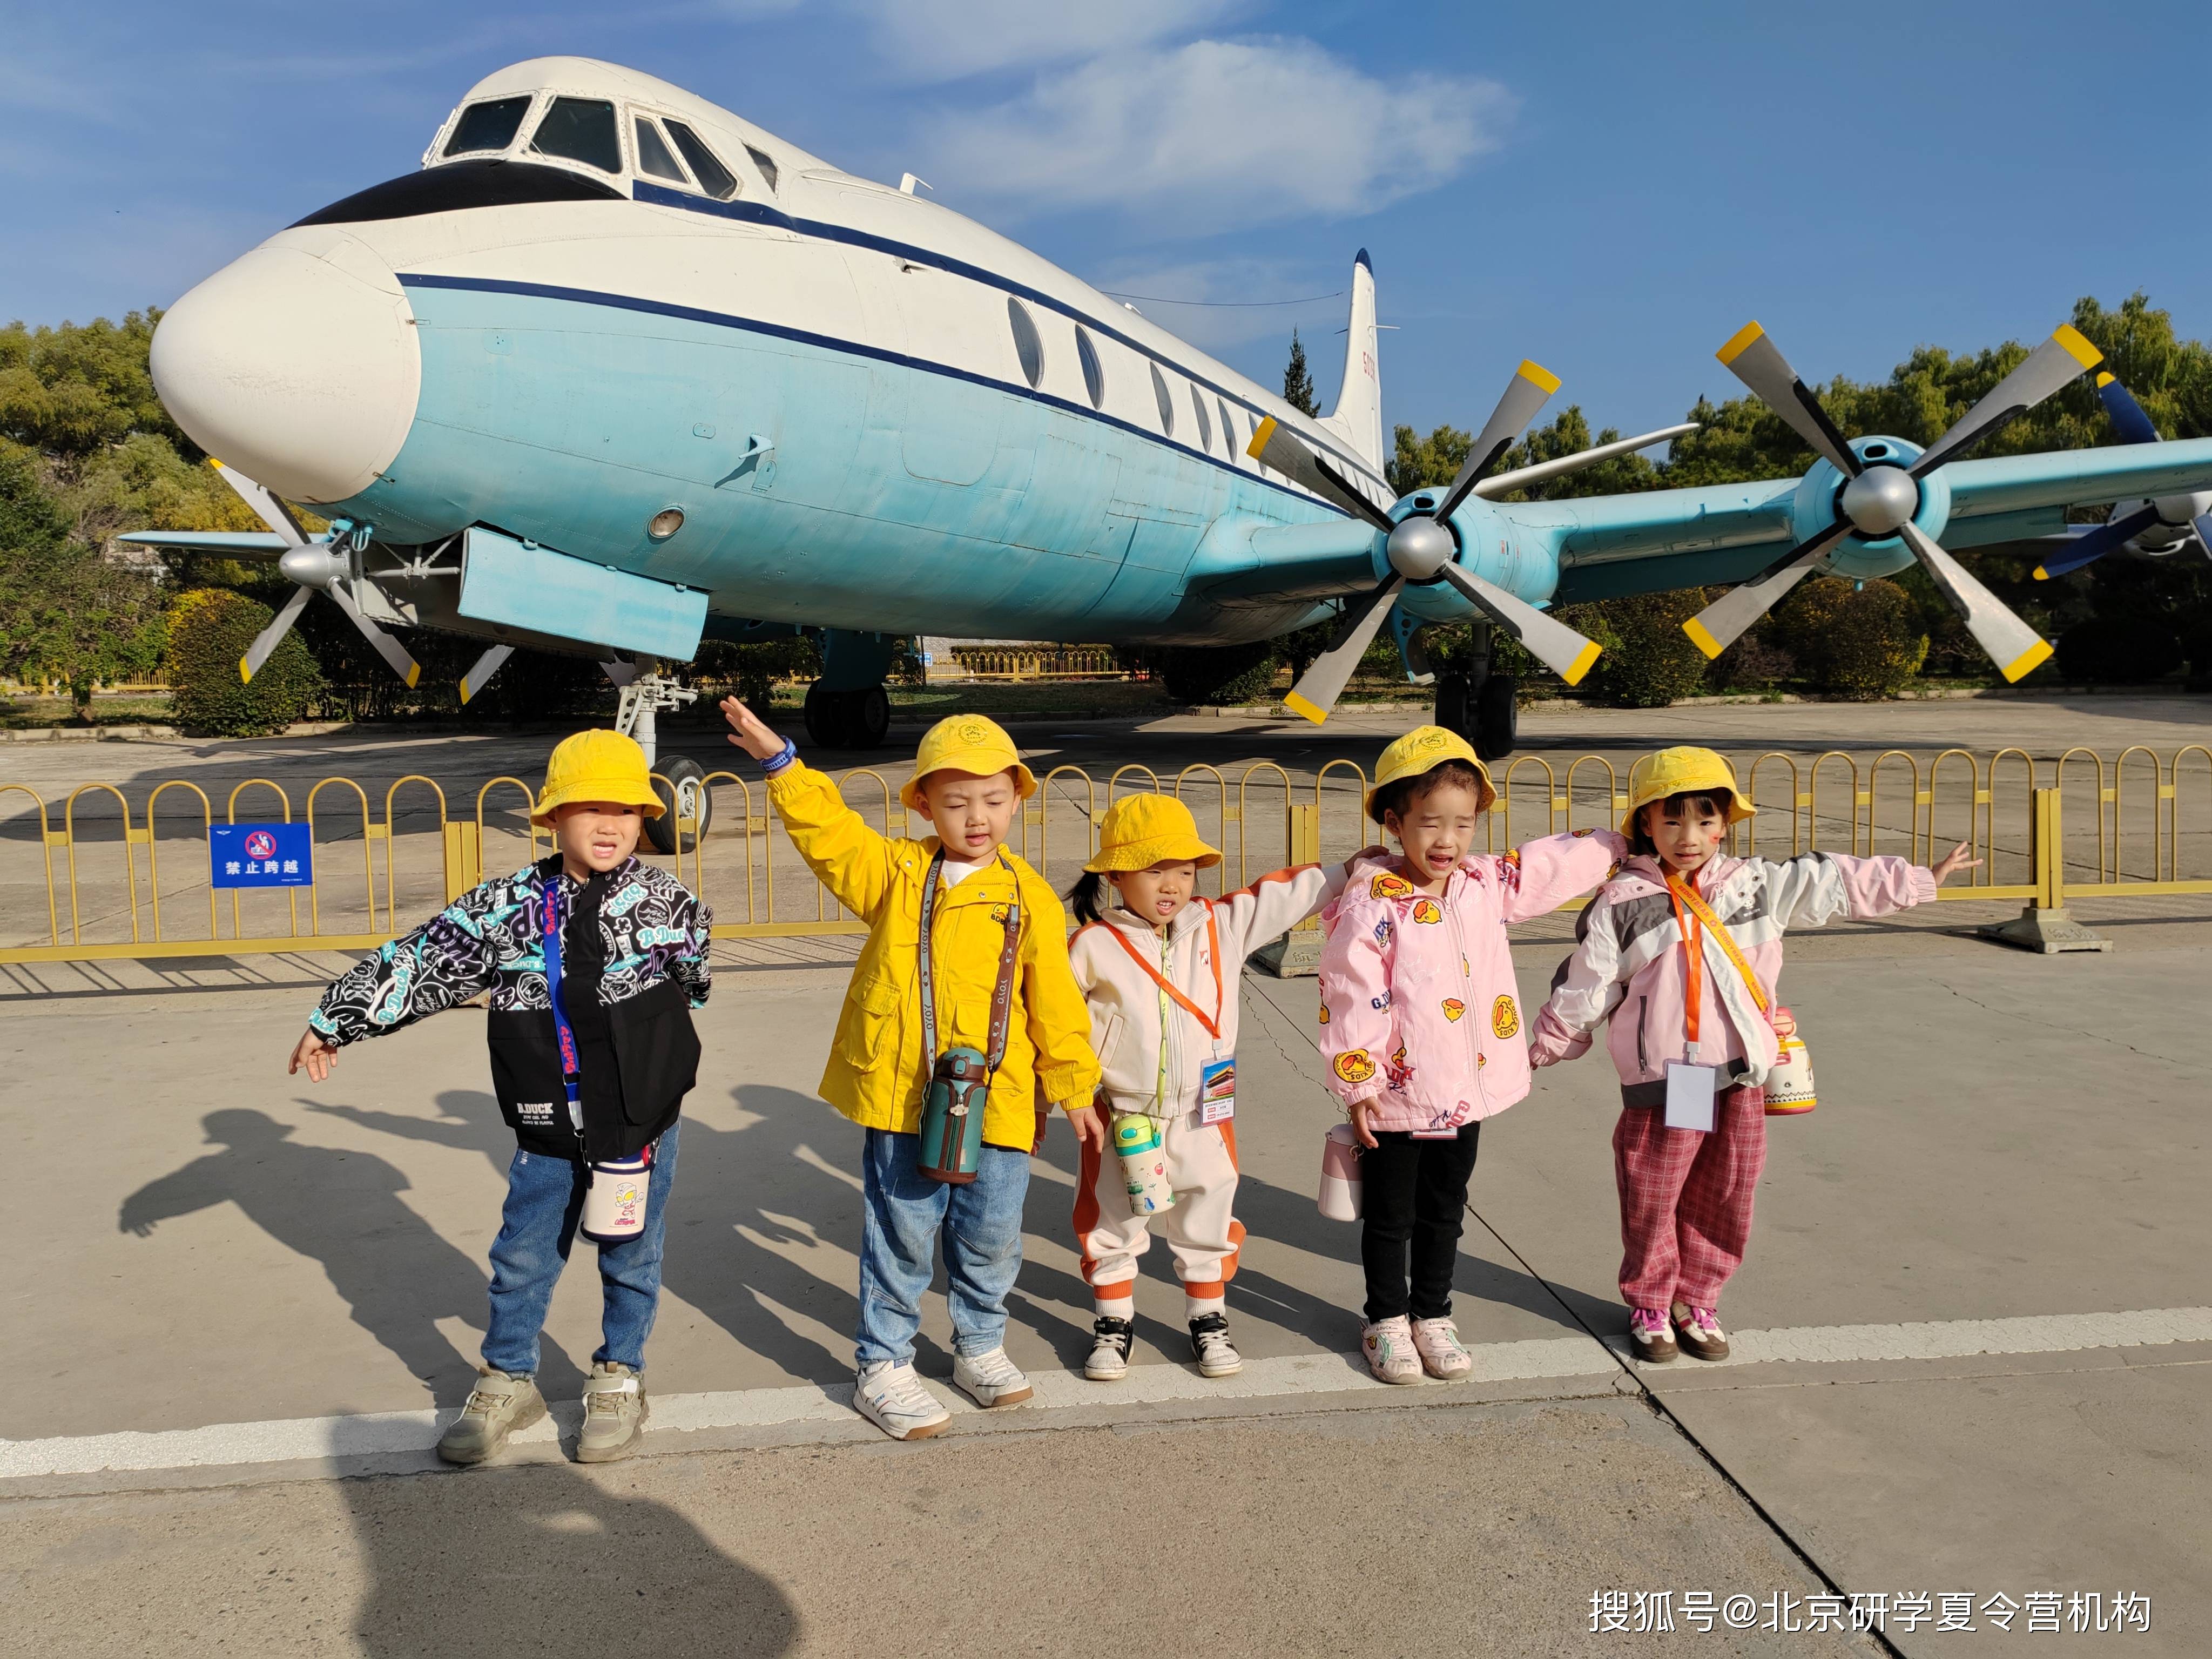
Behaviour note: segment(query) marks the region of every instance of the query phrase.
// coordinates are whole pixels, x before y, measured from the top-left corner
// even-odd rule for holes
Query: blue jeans
[[[540,1334],[556,1285],[568,1261],[581,1215],[587,1183],[582,1163],[517,1150],[511,1164],[501,1228],[492,1246],[489,1328],[482,1352],[485,1364],[514,1376],[534,1376],[538,1365]],[[672,1124],[659,1140],[649,1180],[646,1224],[637,1237],[598,1249],[604,1300],[603,1342],[592,1358],[642,1370],[642,1350],[654,1321],[661,1279],[666,1206],[676,1169],[679,1124]]]
[[[855,1358],[861,1368],[883,1361],[906,1363],[913,1358],[923,1295],[932,1284],[937,1243],[942,1236],[956,1354],[971,1358],[1000,1346],[1007,1318],[1006,1302],[1021,1266],[1023,1210],[1031,1162],[1028,1152],[984,1146],[977,1179],[965,1184],[945,1184],[920,1173],[920,1135],[866,1130],[863,1161],[865,1215],[860,1269],[860,1321]]]

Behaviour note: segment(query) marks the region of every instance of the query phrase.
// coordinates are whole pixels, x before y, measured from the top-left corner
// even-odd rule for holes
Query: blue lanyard
[[[562,896],[557,875],[540,886],[544,923],[543,954],[550,1006],[554,1021],[572,1123],[580,1133],[580,1064],[577,1044],[564,1008],[561,955]]]

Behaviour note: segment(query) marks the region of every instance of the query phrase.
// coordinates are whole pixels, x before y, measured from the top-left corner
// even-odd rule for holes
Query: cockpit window
[[[562,97],[556,99],[537,127],[531,148],[538,153],[577,161],[613,174],[623,170],[614,106],[611,101]]]
[[[640,172],[683,185],[688,185],[690,180],[654,123],[640,115],[635,122]]]
[[[464,111],[441,155],[450,158],[465,154],[503,150],[513,142],[532,100],[526,95],[475,103]]]
[[[776,190],[779,174],[777,164],[771,156],[756,147],[747,144],[744,149],[760,172],[766,185],[772,191]]]
[[[717,200],[727,200],[737,192],[738,180],[687,125],[672,118],[666,120],[667,131],[707,194]]]

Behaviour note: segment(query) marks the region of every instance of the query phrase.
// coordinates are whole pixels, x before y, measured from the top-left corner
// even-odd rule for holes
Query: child
[[[1562,967],[1532,1036],[1530,1060],[1540,1066],[1583,1053],[1598,1023],[1612,1018],[1608,1047],[1622,1081],[1623,1109],[1613,1138],[1625,1254],[1619,1279],[1638,1359],[1669,1362],[1681,1347],[1700,1360],[1726,1358],[1729,1343],[1717,1317],[1721,1290],[1742,1261],[1765,1149],[1764,1082],[1778,1061],[1778,1040],[1795,1029],[1774,1001],[1784,929],[1844,915],[1874,918],[1931,900],[1949,873],[1978,866],[1962,843],[1931,870],[1894,857],[1861,859],[1818,852],[1778,863],[1721,854],[1729,825],[1754,815],[1724,758],[1710,750],[1681,746],[1641,759],[1632,768],[1626,830],[1632,855],[1578,921],[1577,951]],[[1711,1130],[1666,1125],[1671,1073],[1675,1090],[1696,1090],[1712,1103]]]
[[[1239,982],[1248,955],[1340,892],[1352,864],[1278,870],[1216,902],[1194,895],[1197,871],[1219,864],[1222,854],[1200,839],[1189,808],[1173,798],[1146,793],[1115,801],[1101,821],[1099,850],[1068,896],[1081,924],[1068,946],[1075,979],[1088,1000],[1093,1042],[1104,1076],[1098,1104],[1070,1111],[1082,1148],[1074,1218],[1084,1277],[1094,1291],[1094,1341],[1085,1375],[1101,1382],[1125,1376],[1133,1341],[1134,1279],[1154,1222],[1152,1212],[1139,1213],[1109,1141],[1109,1119],[1139,1116],[1147,1146],[1157,1138],[1171,1206],[1156,1212],[1183,1288],[1193,1352],[1203,1376],[1234,1376],[1243,1362],[1229,1339],[1224,1296],[1245,1231],[1231,1214],[1238,1178],[1233,1120]]]
[[[960,714],[939,722],[924,738],[902,802],[928,817],[938,833],[925,841],[878,835],[843,803],[830,778],[798,761],[796,749],[732,696],[721,704],[736,743],[762,763],[770,800],[809,868],[871,929],[851,980],[819,1092],[866,1131],[863,1157],[864,1225],[860,1267],[856,1409],[896,1440],[939,1434],[951,1415],[918,1378],[912,1362],[921,1306],[941,1242],[955,1337],[954,1383],[985,1407],[1017,1405],[1033,1392],[1003,1347],[1007,1299],[1021,1264],[1021,1224],[1031,1151],[1042,1134],[1038,1103],[1087,1105],[1098,1080],[1083,1001],[1068,969],[1063,908],[1042,878],[1002,845],[1013,816],[1036,785],[1006,734],[988,718]],[[966,1179],[933,1177],[922,1162],[925,1091],[951,1071],[988,1078],[979,1150]],[[923,918],[933,915],[924,956]]]
[[[492,1247],[489,1319],[476,1387],[436,1448],[446,1462],[473,1465],[497,1454],[511,1433],[545,1415],[534,1378],[544,1316],[578,1230],[594,1161],[650,1159],[646,1213],[635,1237],[599,1248],[604,1335],[586,1386],[579,1462],[612,1461],[634,1450],[647,1416],[641,1353],[657,1311],[668,1198],[676,1167],[680,1103],[695,1081],[700,1047],[690,1015],[709,994],[709,909],[672,876],[633,856],[643,818],[662,812],[640,745],[614,731],[590,730],[571,736],[554,749],[532,823],[552,828],[554,854],[467,892],[423,926],[358,963],[325,989],[289,1067],[325,1081],[343,1044],[385,1034],[488,991],[489,1058],[502,1115],[518,1136],[501,1230]]]
[[[1481,817],[1496,797],[1487,770],[1465,740],[1438,726],[1422,726],[1392,743],[1381,756],[1365,811],[1401,844],[1396,868],[1365,872],[1323,916],[1328,936],[1322,963],[1321,1049],[1360,1145],[1364,1206],[1361,1251],[1367,1284],[1362,1346],[1373,1376],[1393,1384],[1466,1376],[1473,1365],[1450,1316],[1450,1288],[1480,1121],[1522,1099],[1531,1085],[1505,926],[1543,914],[1603,880],[1626,847],[1609,830],[1546,837],[1497,857],[1471,851]]]

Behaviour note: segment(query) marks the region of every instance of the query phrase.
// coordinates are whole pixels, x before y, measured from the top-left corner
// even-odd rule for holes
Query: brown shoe
[[[1717,1321],[1716,1309],[1691,1307],[1677,1303],[1669,1310],[1681,1350],[1699,1361],[1719,1361],[1729,1357],[1729,1344]]]
[[[1676,1359],[1678,1351],[1666,1319],[1656,1310],[1639,1308],[1632,1310],[1629,1328],[1632,1352],[1638,1361],[1647,1364],[1664,1364]]]

